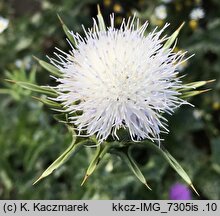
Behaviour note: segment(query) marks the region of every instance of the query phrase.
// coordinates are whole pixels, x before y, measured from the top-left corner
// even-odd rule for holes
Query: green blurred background
[[[197,96],[190,101],[196,107],[182,106],[169,120],[170,134],[165,136],[164,145],[176,158],[180,162],[192,179],[201,196],[193,195],[193,199],[220,199],[220,58],[220,0],[205,1],[199,0],[130,0],[126,1],[118,0],[67,0],[63,1],[53,0],[0,0],[0,16],[9,20],[9,27],[0,34],[0,199],[169,199],[169,190],[174,183],[181,182],[181,178],[175,173],[161,157],[154,152],[138,147],[135,152],[136,159],[153,190],[150,191],[131,174],[126,165],[117,158],[106,157],[101,165],[84,186],[79,186],[82,180],[89,163],[93,149],[86,148],[47,178],[32,187],[33,182],[52,161],[69,145],[71,138],[65,126],[54,120],[52,111],[31,97],[31,92],[8,83],[3,79],[12,79],[41,84],[46,84],[52,82],[47,73],[42,69],[32,57],[34,55],[46,61],[46,55],[53,56],[55,46],[67,51],[69,48],[57,17],[57,13],[61,16],[67,26],[73,31],[82,32],[81,23],[89,28],[92,24],[92,17],[96,16],[96,5],[99,3],[104,17],[108,23],[110,13],[115,12],[117,25],[121,22],[122,17],[127,17],[135,13],[142,21],[149,20],[150,24],[149,30],[162,25],[167,22],[171,23],[170,27],[166,30],[166,34],[170,34],[185,20],[185,25],[179,36],[176,50],[180,49],[187,50],[196,55],[180,68],[181,75],[187,75],[182,79],[187,82],[192,81],[216,79],[214,83],[209,84],[210,92]]]

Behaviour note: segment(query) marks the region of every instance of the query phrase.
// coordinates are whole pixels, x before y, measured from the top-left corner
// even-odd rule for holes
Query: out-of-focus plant
[[[32,84],[36,83],[36,67],[33,67],[30,72],[29,75],[24,68],[18,68],[14,70],[11,72],[7,71],[5,72],[6,80],[7,81],[16,80],[20,82],[20,83],[27,82]],[[5,84],[5,88],[1,88],[0,90],[0,94],[9,94],[16,100],[22,100],[23,97],[30,96],[31,92],[31,91],[27,89],[25,90],[19,86],[17,85],[12,85],[7,82]]]

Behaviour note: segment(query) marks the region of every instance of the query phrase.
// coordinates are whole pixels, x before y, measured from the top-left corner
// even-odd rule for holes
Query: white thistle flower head
[[[193,20],[198,20],[204,18],[205,14],[204,10],[203,9],[199,7],[200,8],[196,8],[192,10],[190,14],[190,18]]]
[[[4,18],[0,16],[0,33],[1,33],[8,27],[9,21],[9,20]]]
[[[155,16],[159,19],[163,20],[167,18],[167,9],[165,5],[160,5],[156,7],[155,10]]]
[[[72,46],[70,53],[66,53],[58,49],[62,54],[56,54],[59,60],[51,59],[51,62],[62,72],[62,77],[57,79],[58,84],[55,88],[59,95],[55,100],[59,101],[63,104],[63,109],[70,114],[74,114],[69,119],[77,128],[80,136],[82,133],[87,136],[95,135],[100,143],[107,139],[110,134],[117,138],[117,130],[123,128],[128,130],[133,141],[141,140],[146,138],[152,140],[160,140],[160,132],[168,132],[166,120],[162,115],[165,113],[172,114],[174,109],[187,102],[180,99],[178,89],[183,87],[179,78],[177,68],[184,60],[185,53],[180,52],[176,53],[171,49],[167,49],[163,48],[163,44],[168,38],[161,38],[161,34],[168,25],[167,23],[160,31],[155,30],[149,34],[145,35],[148,24],[147,22],[140,26],[139,20],[134,17],[127,21],[123,21],[119,29],[114,28],[114,15],[110,17],[111,25],[105,30],[100,30],[95,20],[93,28],[85,31],[85,37],[82,37],[77,33],[70,32],[75,41],[75,47]]]

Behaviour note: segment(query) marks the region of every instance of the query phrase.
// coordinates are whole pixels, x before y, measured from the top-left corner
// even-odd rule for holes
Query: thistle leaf
[[[186,88],[179,89],[180,92],[185,91],[189,91],[190,89],[194,89],[198,88],[207,84],[215,81],[214,78],[213,80],[203,81],[192,82],[187,84],[185,84]]]
[[[166,150],[164,146],[160,145],[161,147],[158,146],[148,141],[146,146],[148,146],[152,148],[161,154],[170,165],[183,179],[195,192],[198,196],[200,196],[199,195],[192,183],[191,179],[182,167],[172,155]]]
[[[33,185],[40,181],[42,179],[46,177],[51,174],[54,170],[58,168],[62,165],[68,160],[70,156],[78,152],[87,141],[83,141],[78,143],[75,143],[75,138],[73,138],[73,140],[70,146],[65,150],[63,154],[62,154],[46,169],[41,175],[33,184]]]
[[[70,32],[70,31],[61,18],[57,13],[58,18],[60,21],[64,32],[69,40],[72,44],[73,45],[75,45],[75,42],[73,37],[71,33]]]
[[[180,26],[169,38],[164,45],[163,49],[164,48],[165,49],[169,49],[176,39],[180,31],[185,23],[184,21]]]
[[[196,95],[210,91],[212,89],[208,89],[204,90],[199,90],[191,91],[183,93],[182,94],[181,96],[180,94],[180,98],[188,98]]]
[[[96,151],[96,152],[86,172],[86,174],[81,184],[81,186],[83,185],[88,178],[94,171],[98,162],[98,160],[101,148],[100,145],[98,145]]]
[[[165,157],[173,169],[175,169],[178,174],[184,179],[195,192],[199,197],[199,195],[197,191],[194,187],[190,178],[183,168],[181,166],[171,154],[166,150],[164,150],[163,153]]]
[[[54,66],[53,65],[46,62],[42,60],[41,60],[38,58],[34,56],[33,56],[38,62],[41,66],[53,75],[57,77],[62,77],[62,75],[58,69]]]
[[[61,114],[56,114],[52,116],[59,122],[64,123],[68,123],[68,115],[64,113],[59,113]]]
[[[101,160],[105,155],[110,147],[111,146],[107,144],[109,143],[103,143],[102,145],[98,145],[97,148],[97,149],[92,161],[91,162],[87,170],[84,178],[81,184],[81,186],[85,183],[89,176],[91,176],[91,175],[95,170],[97,166]]]
[[[50,107],[57,108],[61,108],[62,107],[61,104],[58,103],[49,99],[45,98],[41,98],[35,97],[33,95],[33,98],[37,100]]]
[[[132,157],[130,153],[130,150],[127,151],[127,153],[122,152],[124,151],[117,150],[117,151],[112,152],[120,156],[122,160],[126,163],[129,168],[138,179],[150,190],[152,190],[149,185],[148,185],[146,180],[144,176],[136,163]]]
[[[98,23],[100,31],[106,31],[106,28],[105,23],[103,17],[101,13],[100,7],[101,6],[97,5],[98,14],[97,15]]]
[[[58,96],[56,92],[56,91],[49,87],[45,86],[40,86],[27,82],[20,81],[10,80],[6,79],[6,81],[16,84],[22,87],[23,88],[30,90],[34,92],[41,93],[49,96],[56,97]]]

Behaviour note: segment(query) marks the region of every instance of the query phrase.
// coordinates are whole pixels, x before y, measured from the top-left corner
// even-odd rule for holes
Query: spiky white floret
[[[62,78],[57,78],[58,84],[55,88],[60,95],[55,99],[62,102],[64,111],[73,114],[77,112],[79,114],[70,116],[70,120],[77,128],[80,135],[83,130],[88,136],[95,135],[100,142],[105,141],[110,134],[117,136],[117,130],[120,128],[128,129],[132,140],[136,141],[147,138],[153,140],[160,140],[160,132],[168,132],[166,123],[166,119],[162,117],[163,113],[167,113],[172,114],[175,108],[186,102],[180,99],[178,90],[182,85],[178,77],[177,67],[183,62],[185,53],[174,53],[171,49],[165,50],[162,43],[168,39],[164,37],[160,38],[161,34],[168,25],[158,32],[157,29],[145,36],[147,26],[147,22],[139,27],[139,20],[134,18],[127,21],[123,21],[121,26],[118,30],[114,26],[114,17],[111,15],[111,26],[105,31],[99,29],[95,20],[93,28],[86,31],[84,38],[77,34],[72,33],[75,43],[75,49],[74,46],[69,54],[62,52],[62,55],[56,54],[60,60],[51,59],[51,62],[57,66],[62,74]]]

